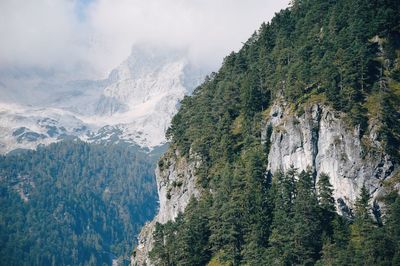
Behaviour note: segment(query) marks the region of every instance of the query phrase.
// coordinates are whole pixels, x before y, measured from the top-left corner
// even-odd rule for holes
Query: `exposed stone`
[[[359,128],[350,127],[345,121],[345,115],[335,111],[329,107],[316,104],[305,107],[304,113],[299,116],[293,113],[290,108],[281,102],[276,104],[271,108],[270,115],[266,123],[263,135],[264,139],[268,137],[271,144],[268,159],[268,169],[272,174],[278,170],[286,171],[292,165],[300,171],[311,167],[317,180],[321,172],[330,175],[330,181],[334,189],[334,196],[339,203],[336,208],[343,214],[344,206],[351,208],[363,184],[365,184],[374,198],[379,194],[382,181],[393,174],[394,166],[389,156],[381,151],[380,144],[377,140],[377,127],[370,127],[367,135],[363,136],[363,141],[360,140]],[[266,134],[267,130],[272,127],[272,133]],[[370,147],[365,147],[364,143],[369,143]]]
[[[134,255],[131,259],[131,266],[136,265],[140,266],[147,265],[153,265],[149,258],[149,253],[153,246],[153,233],[157,222],[163,224],[176,218],[179,213],[184,211],[192,196],[199,198],[200,192],[196,186],[195,176],[195,172],[200,165],[200,160],[195,155],[191,154],[188,160],[186,157],[182,157],[177,150],[171,151],[173,152],[168,153],[161,159],[156,171],[156,175],[160,206],[157,216],[150,222],[145,225],[139,235],[138,240],[138,245],[135,250]]]

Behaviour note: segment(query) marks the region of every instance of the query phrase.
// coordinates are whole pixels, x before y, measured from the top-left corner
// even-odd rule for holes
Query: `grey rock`
[[[200,167],[200,159],[195,155],[191,154],[189,158],[183,157],[179,154],[178,150],[171,150],[161,159],[156,171],[156,181],[157,181],[160,206],[158,213],[154,220],[146,224],[141,231],[138,237],[138,245],[135,250],[135,255],[131,259],[131,265],[136,265],[140,266],[147,265],[154,265],[149,258],[149,253],[153,246],[153,234],[156,223],[164,224],[167,222],[175,219],[179,213],[184,211],[189,202],[192,197],[200,197],[200,191],[196,185],[195,171]]]
[[[344,205],[351,209],[364,183],[374,199],[383,191],[381,187],[382,181],[392,176],[394,172],[394,165],[389,156],[382,151],[381,146],[377,138],[377,127],[370,126],[368,133],[360,139],[359,127],[351,127],[345,121],[345,115],[335,111],[331,108],[320,104],[313,104],[306,107],[303,114],[297,115],[283,102],[277,102],[271,109],[269,117],[264,126],[263,141],[271,143],[268,158],[268,170],[271,174],[279,170],[286,171],[292,165],[300,171],[311,167],[317,180],[321,173],[329,174],[334,190],[334,196],[338,203],[337,210],[343,215]]]

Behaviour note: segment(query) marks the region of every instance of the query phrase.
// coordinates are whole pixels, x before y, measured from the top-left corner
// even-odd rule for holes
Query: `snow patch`
[[[5,153],[18,148],[26,148],[33,149],[40,144],[47,144],[61,140],[67,137],[75,137],[86,141],[98,143],[111,143],[127,142],[151,149],[166,142],[165,133],[173,116],[178,110],[178,103],[185,95],[189,94],[203,81],[206,71],[195,66],[188,62],[185,52],[147,47],[134,47],[130,56],[109,74],[108,79],[95,81],[76,81],[64,84],[53,93],[49,95],[39,104],[30,105],[4,102],[0,97],[0,153]],[[50,84],[44,84],[46,91],[50,91]]]

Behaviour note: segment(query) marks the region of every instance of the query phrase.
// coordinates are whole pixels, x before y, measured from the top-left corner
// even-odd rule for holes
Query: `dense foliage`
[[[154,174],[155,162],[157,158],[133,148],[120,145],[105,146],[88,144],[78,141],[67,141],[36,149],[38,151],[27,151],[0,157],[0,265],[111,265],[112,256],[128,256],[135,241],[135,236],[145,221],[153,217],[157,204],[157,195]]]
[[[286,173],[277,173],[269,182],[259,183],[263,176],[258,173],[241,180],[233,174],[232,182],[228,176],[218,188],[217,198],[205,193],[199,201],[193,198],[185,211],[184,215],[180,214],[174,222],[169,222],[163,225],[157,223],[154,235],[155,244],[150,256],[157,265],[361,265],[398,265],[400,256],[400,197],[395,191],[386,198],[388,213],[384,218],[384,226],[381,217],[373,218],[372,209],[369,205],[370,197],[366,188],[362,187],[360,194],[355,203],[354,214],[351,219],[344,218],[336,213],[329,177],[323,174],[315,188],[311,170],[299,173],[293,168]],[[225,198],[221,199],[221,188],[225,194]]]
[[[380,121],[381,132],[380,137],[386,144],[388,151],[395,157],[399,158],[400,126],[393,121],[399,121],[400,84],[400,6],[397,0],[380,0],[372,1],[350,0],[301,0],[293,1],[292,7],[277,14],[270,23],[262,25],[245,44],[241,50],[226,57],[220,70],[209,77],[204,84],[196,89],[193,96],[184,98],[180,111],[173,119],[168,135],[181,151],[187,153],[190,148],[202,154],[206,160],[215,161],[223,155],[229,160],[258,135],[262,111],[269,107],[272,101],[282,96],[300,112],[303,103],[315,99],[326,102],[338,110],[348,113],[353,125],[360,125],[363,134],[367,129],[367,121],[376,119]]]
[[[224,265],[292,265],[296,264],[361,265],[387,265],[398,260],[398,235],[391,234],[399,229],[396,221],[399,201],[397,197],[388,203],[391,214],[386,219],[372,220],[365,190],[360,195],[353,219],[348,220],[335,215],[329,185],[329,178],[321,177],[321,190],[316,194],[313,177],[309,172],[296,173],[295,169],[272,177],[265,177],[269,144],[261,142],[261,127],[264,117],[273,101],[284,98],[300,116],[305,104],[316,102],[322,103],[348,114],[349,126],[359,127],[361,140],[368,135],[371,124],[379,128],[379,138],[394,161],[400,162],[400,6],[397,0],[295,0],[289,8],[278,13],[270,23],[262,25],[244,45],[241,50],[226,57],[219,73],[214,73],[195,91],[193,96],[185,98],[167,133],[172,142],[172,146],[186,156],[193,153],[201,157],[202,165],[196,174],[199,184],[205,191],[202,198],[191,202],[183,215],[178,216],[175,222],[159,225],[154,235],[155,244],[151,257],[159,265]]]

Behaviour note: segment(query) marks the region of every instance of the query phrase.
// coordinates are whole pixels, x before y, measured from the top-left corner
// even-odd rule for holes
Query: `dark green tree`
[[[185,217],[184,224],[179,229],[178,233],[180,245],[179,252],[179,265],[205,265],[211,258],[211,254],[208,243],[210,234],[208,215],[209,209],[211,206],[211,195],[206,195],[199,201],[193,198],[192,199],[185,211]]]
[[[275,196],[274,204],[273,221],[271,226],[272,230],[269,239],[269,247],[266,253],[266,259],[268,264],[278,265],[285,264],[285,265],[294,263],[293,248],[294,241],[293,234],[294,230],[292,221],[293,215],[293,204],[295,193],[295,184],[296,170],[292,167],[287,174],[278,171],[274,176]]]
[[[322,233],[319,214],[319,209],[318,202],[311,170],[303,171],[299,174],[297,185],[297,191],[293,209],[293,220],[294,226],[293,239],[294,243],[293,247],[294,261],[296,264],[309,265],[314,264],[317,259],[319,259],[319,252],[322,246],[321,233]]]
[[[323,230],[326,236],[330,238],[333,233],[333,227],[332,222],[335,217],[336,213],[335,203],[333,195],[333,188],[329,180],[329,176],[325,173],[321,173],[319,177],[317,185],[318,185],[318,198],[319,204],[321,211],[321,222]]]
[[[361,264],[362,261],[372,263],[374,260],[371,253],[372,245],[371,237],[374,227],[371,215],[371,208],[369,204],[371,197],[368,190],[364,184],[360,189],[360,194],[357,198],[355,204],[355,218],[353,223],[351,226],[351,237],[350,242],[352,250],[354,250],[353,263],[357,264]]]

